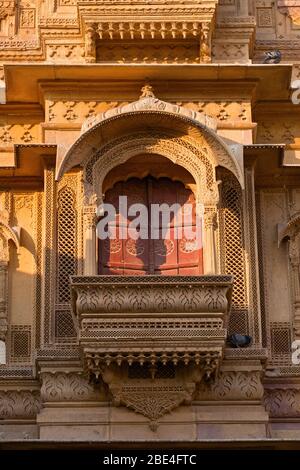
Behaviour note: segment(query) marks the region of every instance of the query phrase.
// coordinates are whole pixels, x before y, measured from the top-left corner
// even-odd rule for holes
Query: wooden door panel
[[[171,219],[168,225],[161,216],[155,227],[160,239],[136,240],[130,238],[123,240],[118,239],[112,240],[99,241],[99,273],[106,274],[141,275],[146,274],[181,275],[198,275],[203,273],[203,256],[202,249],[195,248],[193,241],[185,238],[183,231],[180,239],[175,235],[183,223],[183,218],[176,217],[171,213]],[[161,204],[165,203],[169,205],[180,204],[183,211],[192,208],[191,228],[195,230],[196,212],[195,199],[193,193],[179,182],[172,181],[167,178],[155,179],[150,176],[142,180],[133,178],[126,182],[117,183],[111,190],[107,191],[105,202],[112,204],[116,210],[115,224],[117,232],[123,226],[127,227],[136,216],[128,217],[126,219],[120,218],[119,196],[127,196],[128,207],[133,204],[143,204],[148,208],[149,216],[148,221],[149,237],[151,233],[151,204]],[[161,235],[169,228],[170,239]]]
[[[135,240],[131,238],[127,239],[129,240],[124,240],[124,247],[123,254],[124,266],[143,268],[146,270],[149,264],[149,241],[140,239]]]

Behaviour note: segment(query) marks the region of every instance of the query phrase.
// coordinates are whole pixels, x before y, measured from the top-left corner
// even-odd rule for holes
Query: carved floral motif
[[[25,28],[34,28],[35,26],[35,9],[33,8],[22,8],[20,14],[20,27]]]
[[[264,400],[266,408],[272,418],[300,418],[300,388],[296,386],[282,386],[278,385],[271,388],[266,388],[265,393]]]
[[[200,400],[261,400],[264,393],[264,389],[261,380],[261,372],[257,371],[225,371],[220,373],[216,381],[209,384],[201,383],[198,388],[197,397]]]
[[[73,402],[78,401],[82,401],[95,400],[99,399],[99,395],[92,385],[79,373],[69,373],[59,372],[53,373],[43,372],[41,375],[42,384],[41,389],[41,399],[45,402],[50,402],[69,401]]]
[[[40,410],[41,406],[39,392],[31,391],[0,391],[0,419],[34,419]]]
[[[158,424],[158,419],[164,415],[170,412],[182,404],[190,404],[192,399],[192,394],[196,385],[192,384],[185,384],[185,386],[181,384],[174,385],[170,383],[167,385],[149,385],[151,384],[140,386],[127,384],[124,386],[111,386],[114,398],[114,404],[119,405],[123,404],[134,411],[143,415],[148,418],[150,422],[149,424],[151,431],[156,431]]]
[[[15,143],[32,143],[38,141],[38,131],[39,125],[35,124],[26,124],[22,125],[14,124],[9,124],[0,127],[0,145],[11,145]]]
[[[113,286],[101,286],[85,288],[81,287],[76,288],[76,309],[78,314],[95,312],[99,313],[124,311],[129,312],[139,311],[154,312],[158,311],[162,304],[166,311],[179,312],[201,312],[212,311],[217,312],[226,310],[228,303],[226,295],[228,290],[226,286],[215,288],[207,287],[203,290],[201,287],[173,285],[175,286],[141,286],[137,281],[137,286],[121,286],[117,289]]]

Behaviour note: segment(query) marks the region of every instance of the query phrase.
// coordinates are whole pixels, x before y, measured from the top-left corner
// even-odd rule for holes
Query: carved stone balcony
[[[174,8],[174,2],[169,0],[155,2],[148,0],[143,0],[139,2],[124,3],[113,8],[109,5],[101,5],[101,12],[99,16],[99,7],[96,3],[92,6],[85,1],[80,3],[79,10],[85,30],[85,57],[87,62],[102,61],[107,53],[107,46],[110,56],[117,46],[122,49],[122,41],[127,41],[127,59],[135,57],[135,61],[139,56],[134,51],[136,47],[128,54],[128,46],[136,46],[140,41],[144,41],[144,47],[147,51],[146,56],[153,54],[153,43],[159,42],[162,48],[174,47],[178,41],[186,43],[198,50],[198,61],[206,63],[211,62],[211,39],[213,31],[215,13],[218,0],[206,0],[202,1],[192,0],[186,3],[182,2]]]
[[[116,404],[123,404],[148,417],[153,425],[159,417],[182,403],[190,403],[197,385],[202,380],[213,380],[221,362],[227,334],[226,329],[231,303],[232,280],[231,276],[204,276],[190,277],[146,276],[142,277],[110,276],[80,277],[75,275],[71,281],[73,311],[78,329],[78,337],[83,355],[85,367],[92,379],[101,379],[108,384]],[[149,400],[151,400],[151,411],[149,411]]]

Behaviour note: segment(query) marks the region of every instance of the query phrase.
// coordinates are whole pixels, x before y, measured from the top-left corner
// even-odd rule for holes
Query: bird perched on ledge
[[[252,340],[251,336],[238,334],[233,334],[228,337],[228,341],[231,346],[235,348],[242,348],[250,346],[252,342]]]
[[[277,64],[281,62],[281,52],[278,50],[274,50],[276,51],[271,51],[265,52],[265,56],[266,56],[263,63],[266,64]]]

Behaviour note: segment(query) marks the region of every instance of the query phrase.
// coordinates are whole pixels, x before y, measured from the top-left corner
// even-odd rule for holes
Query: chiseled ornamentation
[[[93,277],[73,276],[71,282],[73,312],[78,324],[78,337],[84,360],[85,368],[91,380],[103,380],[109,387],[115,404],[124,405],[147,417],[151,428],[155,428],[160,417],[184,403],[191,403],[197,385],[202,379],[213,381],[220,366],[226,339],[226,325],[230,307],[232,280],[230,276],[97,276]],[[131,366],[146,367],[153,378],[131,379],[126,372]],[[172,379],[159,378],[157,383],[152,382],[161,367],[171,367],[175,374]]]
[[[13,390],[9,391],[0,391],[0,420],[17,419],[34,419],[40,410],[41,406],[40,396],[38,391],[17,391]]]
[[[215,120],[194,110],[162,101],[152,96],[146,96],[142,95],[139,100],[130,104],[110,109],[103,113],[87,120],[83,123],[80,137],[75,142],[68,151],[57,160],[56,176],[58,180],[71,168],[79,164],[84,167],[85,179],[85,194],[96,194],[98,205],[102,204],[103,199],[102,188],[103,180],[110,170],[138,154],[159,154],[184,167],[193,175],[197,186],[197,200],[207,205],[214,205],[218,203],[218,186],[215,181],[214,168],[219,165],[223,166],[232,172],[237,178],[243,188],[243,178],[242,171],[232,151],[214,131],[216,127]],[[167,121],[172,117],[182,120],[187,126],[194,127],[196,136],[178,137],[173,121],[172,130],[163,132],[155,130],[144,132],[133,132],[129,135],[123,135],[105,143],[101,137],[100,128],[108,126],[113,122],[120,119],[120,126],[125,117],[135,120],[149,112],[149,119],[153,119],[153,113],[158,122],[163,117]],[[88,150],[91,146],[100,150],[92,156]],[[202,180],[206,180],[207,184],[203,190]]]
[[[261,371],[222,371],[214,382],[208,383],[201,382],[198,389],[197,398],[200,400],[261,400],[264,393],[264,389],[261,380]]]
[[[42,386],[41,387],[41,397],[43,402],[76,401],[82,401],[95,400],[99,399],[98,395],[93,386],[80,373],[72,372],[69,373],[61,372],[52,373],[48,372],[43,372],[41,375]]]
[[[192,286],[182,286],[178,285],[170,286],[142,286],[137,284],[137,286],[121,286],[117,288],[113,285],[107,286],[87,287],[76,287],[76,311],[79,316],[83,313],[128,312],[144,311],[147,312],[159,312],[162,305],[165,311],[178,312],[205,312],[209,311],[214,312],[226,311],[228,305],[227,294],[228,289],[226,286],[215,288],[209,286],[205,289]]]
[[[16,1],[14,0],[4,0],[0,1],[0,20],[3,19],[7,18],[6,17],[14,14],[16,6]]]
[[[163,415],[169,413],[183,404],[187,405],[191,403],[193,393],[195,389],[195,384],[179,384],[175,385],[171,383],[165,384],[164,385],[158,384],[157,385],[148,383],[147,385],[132,385],[128,384],[121,386],[111,386],[111,390],[113,394],[115,406],[124,405],[128,408],[144,416],[149,419],[149,426],[152,431],[156,431],[159,424],[158,421]]]
[[[287,385],[273,385],[270,389],[269,387],[265,388],[265,393],[264,400],[266,408],[272,418],[300,418],[300,390],[299,386]]]

